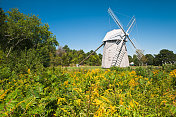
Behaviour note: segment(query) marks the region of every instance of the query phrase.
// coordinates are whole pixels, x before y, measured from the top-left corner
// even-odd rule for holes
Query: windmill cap
[[[114,30],[107,32],[107,33],[104,38],[103,41],[103,42],[111,40],[120,40],[118,39],[122,40],[122,37],[125,36],[122,30],[123,29],[114,29]]]

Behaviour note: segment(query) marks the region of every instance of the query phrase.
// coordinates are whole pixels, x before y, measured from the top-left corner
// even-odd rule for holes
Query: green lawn
[[[97,68],[102,69],[102,67],[100,66],[81,66],[77,67],[73,66],[75,67],[63,67],[69,70],[73,70],[84,69],[86,70],[91,69],[99,69]]]
[[[89,70],[96,69],[102,69],[106,70],[100,66],[81,66],[77,67],[75,66],[69,67],[71,66],[67,67],[62,67],[65,68],[68,70],[76,70],[83,69],[88,70],[91,69]],[[146,68],[150,66],[130,66],[130,68],[135,69],[139,67]],[[155,68],[160,67],[158,66],[152,66]]]

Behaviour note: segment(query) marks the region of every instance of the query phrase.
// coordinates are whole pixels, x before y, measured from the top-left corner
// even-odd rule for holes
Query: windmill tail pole
[[[104,41],[96,50],[91,53],[84,59],[78,64],[77,65],[78,68],[79,66],[80,65],[86,60],[93,54],[100,48],[104,45]]]

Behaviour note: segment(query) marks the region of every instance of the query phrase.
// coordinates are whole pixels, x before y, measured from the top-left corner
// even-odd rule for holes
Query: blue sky
[[[50,31],[55,35],[58,41],[61,46],[68,45],[72,49],[78,50],[82,49],[86,52],[90,51],[95,49],[101,44],[104,37],[107,32],[114,29],[118,27],[109,15],[107,11],[110,6],[125,28],[130,20],[130,17],[135,16],[137,22],[130,34],[130,38],[135,38],[137,47],[138,47],[144,50],[145,54],[151,53],[152,54],[158,54],[161,49],[168,49],[174,51],[176,54],[176,0],[0,0],[0,7],[6,11],[12,8],[18,8],[22,13],[27,14],[31,14],[39,15],[39,18],[41,18],[43,23],[48,23],[50,27]],[[127,45],[128,53],[133,56],[134,51],[128,41]],[[97,53],[102,53],[102,47]]]

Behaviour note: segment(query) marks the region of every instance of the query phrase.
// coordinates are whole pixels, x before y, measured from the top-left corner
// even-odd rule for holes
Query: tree
[[[59,45],[57,41],[55,36],[49,30],[49,25],[47,24],[43,24],[40,19],[36,16],[31,14],[32,15],[26,15],[22,13],[20,13],[18,9],[12,9],[11,11],[7,11],[5,14],[1,8],[0,11],[0,29],[1,27],[0,34],[0,49],[3,53],[3,57],[6,60],[2,63],[7,66],[12,70],[21,71],[22,68],[25,72],[28,68],[38,69],[39,67],[37,66],[43,66],[47,67],[51,65],[54,61],[55,55],[55,50],[56,50],[55,46]]]
[[[129,55],[128,54],[129,63],[133,62],[133,58]]]
[[[63,48],[62,48],[60,45],[56,51],[56,56],[57,56],[61,57],[65,52]]]
[[[150,54],[146,54],[145,56],[147,60],[147,62],[146,60],[147,65],[153,65],[154,63],[154,56]]]
[[[6,24],[5,19],[6,21],[6,16],[2,8],[0,8],[0,48],[2,49],[4,44],[5,44],[3,41],[3,40],[5,33],[6,28]]]
[[[133,57],[133,61],[135,66],[139,66],[140,65],[140,61],[138,60],[137,55],[134,54]]]
[[[56,37],[52,35],[52,34],[49,30],[49,25],[47,24],[42,24],[41,20],[36,16],[34,15],[26,15],[22,13],[19,12],[18,9],[12,9],[12,10],[7,12],[5,25],[3,23],[1,27],[4,27],[4,33],[2,36],[1,42],[0,45],[4,52],[6,52],[6,57],[8,57],[12,51],[16,51],[19,52],[22,50],[33,48],[40,48],[45,46],[46,48],[46,45],[48,49],[58,45],[58,42],[56,41]]]
[[[142,66],[147,63],[147,58],[143,55],[140,60],[142,65]]]
[[[155,56],[155,60],[154,58],[155,64],[156,65],[168,64],[172,64],[176,62],[176,57],[174,53],[172,53],[174,52],[166,49],[162,49],[157,56],[156,54]]]
[[[64,51],[65,49],[65,52],[69,52],[70,51],[70,47],[69,49],[68,45],[65,45],[63,48]]]
[[[101,61],[102,59],[102,54],[99,53],[98,55],[100,59]]]

